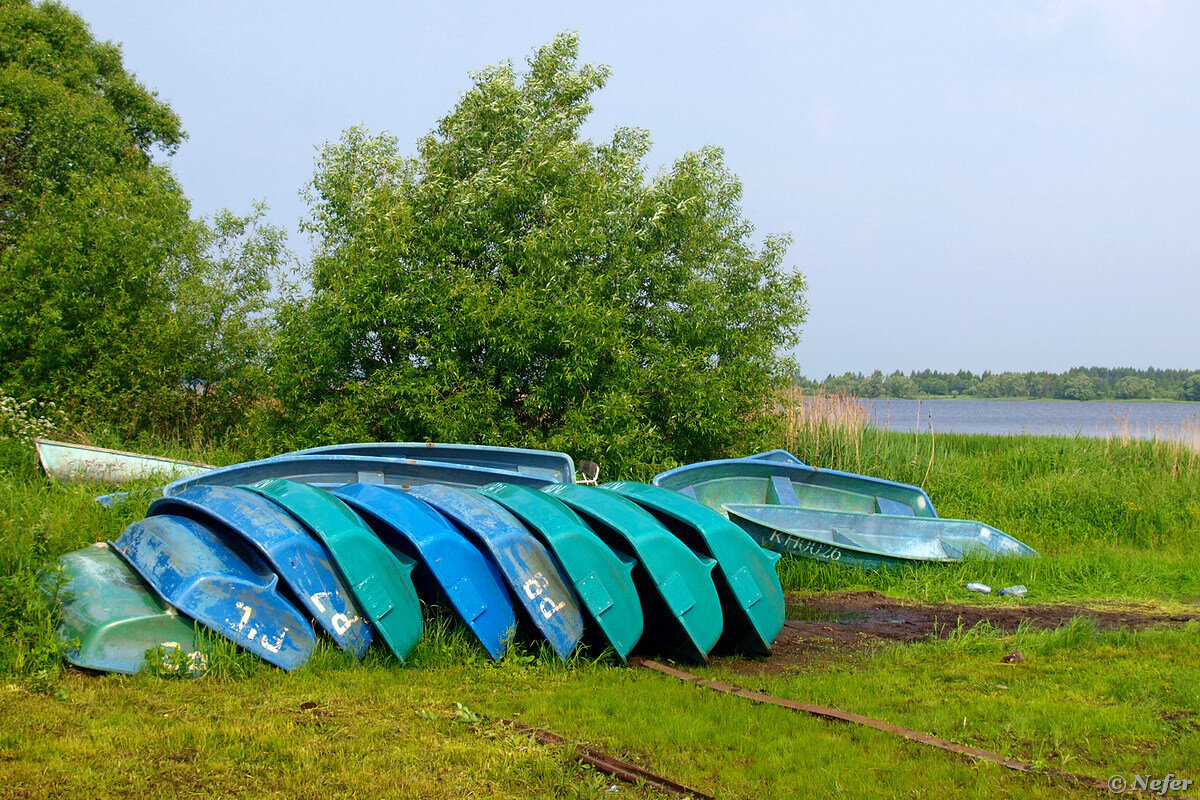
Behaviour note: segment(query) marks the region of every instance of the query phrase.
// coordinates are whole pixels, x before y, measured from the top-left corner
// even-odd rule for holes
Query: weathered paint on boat
[[[779,462],[781,463],[796,464],[803,466],[807,466],[803,461],[788,451],[783,449],[775,449],[751,455],[746,457],[748,459]]]
[[[294,669],[307,660],[315,644],[314,632],[302,613],[278,592],[278,576],[237,536],[207,526],[192,519],[162,514],[131,524],[113,545],[117,552],[172,605],[195,620],[285,670]]]
[[[58,586],[62,620],[57,632],[59,639],[70,645],[64,654],[69,663],[88,669],[133,674],[146,667],[146,652],[161,647],[165,657],[176,651],[183,655],[190,671],[201,672],[202,658],[197,652],[194,623],[169,605],[105,542],[62,555],[58,561],[63,576]],[[53,591],[53,586],[43,583],[46,591]]]
[[[165,487],[164,495],[173,496],[194,485],[243,485],[274,479],[283,479],[329,489],[352,483],[387,485],[403,488],[432,483],[473,488],[498,480],[533,486],[548,485],[552,480],[541,476],[460,464],[344,455],[298,455],[277,457],[234,465],[174,481]]]
[[[588,616],[621,658],[625,659],[643,634],[644,620],[641,605],[631,573],[637,561],[630,558],[622,559],[607,546],[574,511],[553,496],[530,488],[503,483],[493,483],[478,489],[479,493],[499,503],[516,517],[551,549],[577,593]]]
[[[270,479],[245,487],[278,504],[325,544],[361,609],[393,654],[402,661],[420,638],[423,628],[420,604],[411,576],[415,562],[385,546],[365,522],[338,498],[314,486],[282,479]]]
[[[34,440],[40,463],[48,476],[62,482],[80,481],[94,483],[120,484],[137,479],[156,477],[177,478],[202,473],[215,468],[209,465],[104,448],[39,439]]]
[[[723,644],[726,648],[756,655],[766,655],[783,626],[786,612],[783,591],[776,569],[779,554],[765,550],[740,528],[715,511],[677,492],[642,483],[619,481],[605,484],[601,487],[634,502],[647,511],[694,551],[714,559],[717,563],[713,576],[724,613]]]
[[[765,504],[728,504],[726,508],[731,519],[764,546],[786,555],[869,568],[891,567],[915,563],[946,563],[960,560],[966,556],[1037,556],[1036,551],[994,527],[976,521],[887,515],[869,515],[813,510]]]
[[[414,580],[427,602],[437,602],[441,596],[448,599],[453,609],[483,645],[492,659],[499,660],[507,651],[515,631],[516,619],[509,593],[498,567],[443,516],[423,501],[395,488],[364,484],[350,484],[332,492],[363,518],[385,544],[415,560]]]
[[[877,513],[923,517],[937,517],[926,491],[918,487],[856,474],[770,460],[748,459],[727,459],[686,465],[661,473],[654,478],[655,485],[681,492],[720,512],[723,505],[730,503],[752,504],[765,503],[816,509],[870,514]]]
[[[489,553],[531,621],[560,658],[567,659],[583,638],[584,624],[578,600],[551,554],[519,521],[497,503],[474,492],[454,487],[429,484],[413,487],[410,492],[442,513]]]
[[[641,640],[647,648],[671,651],[686,659],[703,662],[721,637],[723,620],[719,598],[711,576],[715,561],[697,555],[645,511],[630,501],[612,492],[577,484],[556,484],[542,489],[571,507],[613,549],[627,552],[638,560],[633,576],[642,602],[646,629]]]
[[[369,442],[320,446],[293,452],[287,455],[347,455],[419,460],[429,462],[449,463],[512,471],[544,477],[553,482],[574,482],[575,464],[567,453],[533,449],[451,443],[394,442]]]
[[[369,623],[364,619],[348,587],[331,563],[328,551],[307,532],[303,526],[276,504],[253,492],[235,487],[201,485],[192,487],[175,496],[160,498],[151,504],[148,516],[170,514],[192,518],[209,526],[220,526],[240,536],[264,558],[309,613],[342,649],[362,658],[369,646],[372,636]]]

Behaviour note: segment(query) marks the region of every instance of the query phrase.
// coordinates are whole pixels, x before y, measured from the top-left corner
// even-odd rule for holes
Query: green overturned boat
[[[317,487],[284,479],[269,479],[243,487],[276,503],[295,518],[325,545],[362,610],[392,653],[403,662],[424,631],[421,607],[412,579],[415,561],[381,541],[367,524],[339,498]]]
[[[715,511],[677,492],[646,484],[628,481],[605,483],[601,488],[629,499],[648,512],[692,550],[717,562],[713,575],[724,617],[722,637],[717,649],[767,656],[785,621],[785,600],[776,567],[780,554],[763,549],[739,527]]]
[[[147,664],[146,653],[157,651],[167,669],[181,668],[189,674],[203,673],[203,657],[197,650],[195,624],[161,599],[155,591],[108,544],[100,543],[63,555],[59,560],[63,578],[57,588],[62,620],[57,636],[69,646],[64,656],[72,665],[93,670],[131,674],[141,671]],[[49,593],[55,591],[50,577],[43,581],[43,588]],[[183,658],[175,662],[175,653]]]
[[[729,518],[763,546],[783,554],[866,568],[885,568],[911,564],[956,562],[968,557],[1025,557],[1038,555],[1036,551],[1000,530],[978,521],[876,514],[854,514],[766,504],[730,504],[723,506]]]
[[[577,484],[554,484],[541,490],[560,500],[578,514],[613,551],[636,558],[633,578],[642,606],[645,629],[642,640],[647,646],[691,662],[705,662],[721,636],[723,625],[721,605],[712,577],[716,562],[691,550],[641,507],[614,492]]]

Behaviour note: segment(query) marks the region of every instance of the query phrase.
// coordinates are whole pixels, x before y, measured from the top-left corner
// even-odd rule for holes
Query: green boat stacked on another
[[[599,631],[623,661],[642,636],[644,625],[643,612],[632,575],[636,560],[622,557],[607,546],[574,511],[553,496],[531,488],[504,483],[492,483],[476,491],[499,503],[515,516],[552,550],[575,589],[589,618],[589,626]]]
[[[197,651],[195,623],[166,603],[130,566],[104,542],[63,555],[58,561],[64,576],[57,587],[63,619],[58,632],[60,640],[68,642],[65,658],[76,666],[99,671],[135,674],[147,665],[146,654],[157,650],[167,668],[181,667],[191,673],[203,672],[203,656]],[[49,575],[42,585],[48,593],[56,590]],[[176,654],[183,658],[176,662]]]
[[[658,652],[670,652],[685,660],[703,662],[721,637],[723,622],[721,605],[712,577],[716,562],[693,552],[647,512],[629,500],[615,493],[579,484],[554,484],[541,490],[560,500],[577,513],[611,549],[633,557],[639,562],[633,573],[645,620],[644,642]]]
[[[394,655],[402,661],[419,640],[423,630],[421,607],[411,576],[416,562],[384,544],[364,521],[341,500],[319,488],[290,480],[270,479],[243,487],[273,501],[287,511],[324,543],[362,610]]]
[[[762,548],[740,528],[715,511],[679,493],[647,484],[625,481],[605,483],[601,488],[618,494],[646,510],[692,550],[715,560],[718,564],[713,574],[724,617],[723,633],[718,649],[766,656],[783,626],[786,611],[783,590],[775,568],[780,555]]]

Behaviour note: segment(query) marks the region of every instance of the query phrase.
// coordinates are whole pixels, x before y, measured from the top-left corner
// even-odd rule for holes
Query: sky
[[[225,207],[244,214],[257,199],[270,204],[270,221],[291,231],[297,253],[309,250],[297,226],[307,209],[300,192],[312,177],[318,147],[355,124],[397,136],[407,154],[469,88],[471,71],[509,59],[518,64],[562,30],[580,33],[581,59],[613,68],[584,133],[602,141],[618,126],[645,127],[656,144],[647,161],[648,176],[690,150],[717,144],[744,185],[743,208],[757,235],[788,233],[794,238],[785,263],[807,277],[809,311],[795,355],[807,377],[879,370],[1063,371],[1076,365],[1200,369],[1200,3],[1190,0],[921,1],[732,2],[393,2],[66,0],[99,38],[121,44],[126,66],[178,112],[190,137],[169,162],[200,216]]]

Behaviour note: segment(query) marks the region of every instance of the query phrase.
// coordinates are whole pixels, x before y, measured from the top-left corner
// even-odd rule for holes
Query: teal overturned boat
[[[613,492],[577,484],[555,484],[542,490],[562,501],[579,515],[610,548],[634,557],[638,563],[634,570],[634,578],[642,604],[646,630],[643,639],[648,647],[660,652],[667,652],[689,661],[704,662],[720,638],[723,627],[722,608],[712,577],[715,561],[692,551],[648,513],[631,501]]]
[[[618,494],[648,511],[665,527],[694,551],[715,560],[718,564],[713,573],[724,616],[722,640],[717,645],[721,649],[755,655],[767,655],[785,621],[785,600],[775,565],[781,555],[762,548],[738,526],[715,511],[679,493],[642,483],[619,481],[604,484],[601,488]]]
[[[363,612],[391,651],[398,659],[403,660],[419,640],[423,627],[420,603],[411,576],[415,562],[385,545],[365,522],[340,499],[314,486],[282,479],[270,479],[244,487],[274,502],[293,516],[325,545]]]
[[[788,555],[872,569],[910,564],[957,562],[967,557],[1036,557],[1037,552],[1008,534],[981,522],[953,519],[837,512],[764,504],[744,504],[730,503],[723,508],[731,519],[764,547]]]
[[[926,492],[919,487],[878,478],[777,460],[781,451],[772,451],[751,458],[718,460],[685,465],[659,474],[653,480],[655,485],[680,492],[718,510],[728,503],[754,504],[759,503],[866,514],[875,513],[921,517],[936,517],[932,502]]]

